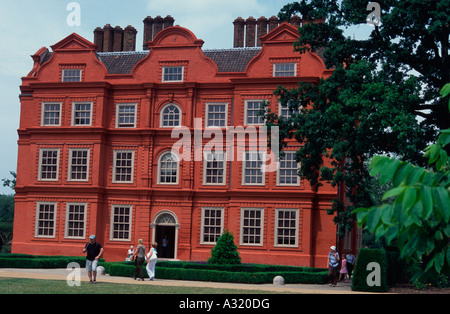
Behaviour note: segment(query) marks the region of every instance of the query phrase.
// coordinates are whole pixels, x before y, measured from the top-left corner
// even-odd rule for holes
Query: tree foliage
[[[359,207],[369,207],[374,205],[370,193],[372,179],[364,162],[377,154],[388,154],[423,166],[427,163],[420,151],[437,138],[437,130],[450,127],[450,118],[445,101],[439,97],[439,91],[449,79],[450,71],[449,44],[450,7],[447,0],[419,1],[381,1],[381,24],[375,27],[368,38],[363,40],[346,37],[343,30],[347,27],[364,23],[370,11],[366,10],[368,2],[359,0],[304,0],[288,4],[278,13],[281,19],[288,20],[294,14],[299,13],[304,21],[314,21],[314,23],[305,23],[299,28],[300,36],[294,47],[300,54],[309,51],[323,53],[327,67],[334,69],[332,76],[317,83],[300,83],[298,87],[291,90],[279,86],[275,93],[283,104],[288,104],[292,114],[289,119],[284,119],[269,111],[265,116],[267,126],[278,125],[280,132],[280,146],[287,145],[283,139],[294,138],[302,144],[297,153],[297,160],[302,164],[298,174],[306,179],[316,188],[320,187],[322,181],[329,181],[334,186],[344,184],[351,207],[335,199],[329,213],[337,213],[335,221],[342,228],[350,227],[354,221],[353,209]],[[332,163],[327,166],[327,159]],[[301,112],[295,114],[299,107]]]
[[[377,238],[384,236],[387,242],[391,243],[395,240],[401,251],[401,257],[409,261],[421,261],[424,265],[422,272],[418,273],[416,277],[423,276],[430,278],[442,273],[448,276],[450,272],[450,247],[449,243],[450,231],[450,164],[448,155],[444,147],[450,144],[450,129],[442,130],[436,143],[427,147],[425,153],[430,169],[417,166],[407,162],[383,156],[374,156],[370,165],[370,175],[380,175],[381,184],[392,180],[392,188],[384,194],[383,198],[386,202],[380,206],[368,208],[361,208],[356,210],[359,226],[365,224],[370,232],[375,234]],[[442,96],[450,95],[450,83],[442,91]]]

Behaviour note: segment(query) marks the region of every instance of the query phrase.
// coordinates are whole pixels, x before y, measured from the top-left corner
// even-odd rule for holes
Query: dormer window
[[[82,74],[82,70],[80,69],[63,69],[62,72],[62,82],[81,82]]]
[[[183,66],[164,66],[162,69],[162,82],[183,82],[183,78],[184,68]]]
[[[273,76],[276,77],[285,77],[296,76],[296,63],[275,63],[273,67]]]

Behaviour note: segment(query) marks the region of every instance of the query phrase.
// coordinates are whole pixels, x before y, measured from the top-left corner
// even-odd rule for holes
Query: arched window
[[[164,106],[161,111],[160,127],[173,127],[180,126],[181,124],[181,111],[180,107],[176,105],[171,103]]]
[[[158,184],[178,184],[179,162],[178,158],[175,153],[170,151],[162,154],[159,159],[158,166]]]

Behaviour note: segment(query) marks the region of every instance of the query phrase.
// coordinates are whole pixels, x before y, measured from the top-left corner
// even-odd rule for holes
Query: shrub
[[[386,252],[381,249],[368,249],[364,248],[359,251],[358,256],[352,278],[352,290],[356,291],[379,292],[385,292],[388,290],[387,279],[387,265]],[[378,264],[379,268],[373,268],[369,264],[374,262]]]
[[[241,259],[237,250],[237,246],[234,242],[234,237],[233,235],[227,228],[219,238],[215,246],[211,251],[211,258],[208,259],[208,263],[213,264],[241,264]]]

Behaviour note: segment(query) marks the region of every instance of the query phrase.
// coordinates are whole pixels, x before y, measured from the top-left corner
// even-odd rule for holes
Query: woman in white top
[[[155,242],[153,242],[148,254],[146,256],[147,264],[146,269],[150,280],[154,280],[155,276],[155,267],[157,260],[157,250],[156,252],[157,243]]]

